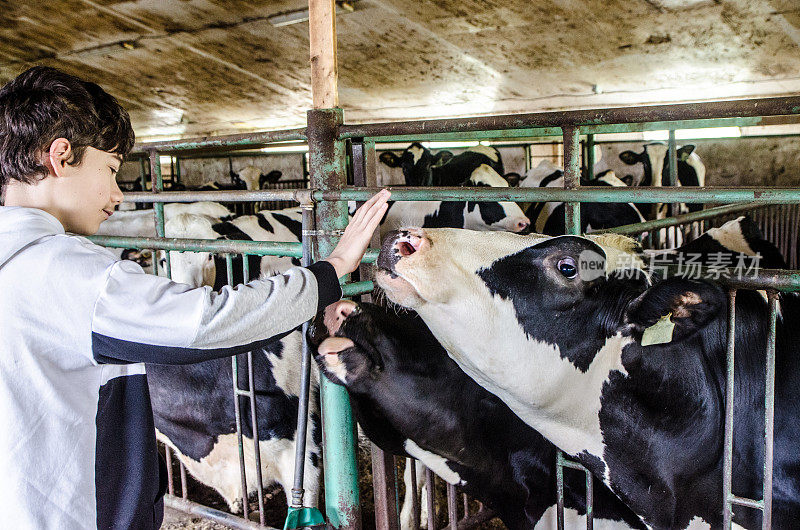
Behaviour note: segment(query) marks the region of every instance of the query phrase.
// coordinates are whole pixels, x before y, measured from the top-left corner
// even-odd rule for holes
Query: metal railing
[[[125,200],[155,204],[157,239],[94,238],[98,243],[175,250],[298,255],[298,244],[191,241],[165,239],[163,203],[207,200],[228,202],[286,200],[316,204],[317,232],[313,238],[317,245],[317,257],[331,251],[348,217],[342,201],[367,199],[376,191],[376,187],[346,187],[345,139],[359,145],[365,160],[374,155],[375,141],[428,140],[454,138],[500,138],[554,135],[563,136],[565,165],[565,188],[411,188],[393,189],[393,200],[458,200],[557,201],[567,203],[566,224],[569,233],[578,233],[581,202],[687,203],[713,203],[737,205],[741,203],[772,204],[792,204],[800,202],[800,188],[619,188],[579,187],[579,135],[638,130],[704,127],[715,125],[758,125],[762,116],[800,115],[800,96],[693,104],[538,113],[445,120],[431,120],[345,126],[340,109],[309,110],[308,128],[211,138],[203,138],[139,145],[139,150],[148,153],[154,191],[128,194]],[[287,140],[308,140],[312,189],[209,192],[164,192],[158,153],[246,148]],[[346,390],[321,379],[324,449],[329,458],[324,458],[327,519],[334,527],[358,528],[360,517],[355,468],[353,426]],[[764,511],[764,528],[768,528],[771,511],[771,474],[765,473],[763,501],[745,500],[733,496],[730,489],[732,469],[728,455],[732,442],[727,435],[723,499],[726,526],[730,527],[730,513],[733,503],[756,507]],[[765,469],[772,470],[771,430],[774,414],[774,371],[775,295],[770,295],[771,330],[767,361],[766,437]],[[760,281],[739,283],[736,287],[800,290],[800,273],[788,271],[765,271]],[[704,217],[688,217],[657,221],[624,230],[647,230],[709,218],[706,212]],[[346,288],[347,296],[371,291],[371,282],[363,281]],[[556,469],[560,475],[564,466],[583,468],[559,455]],[[559,488],[559,527],[563,527],[563,491]],[[593,526],[591,502],[587,503],[587,529]],[[732,408],[726,416],[726,434],[732,425]],[[676,167],[673,134],[671,145],[672,167]],[[380,528],[394,528],[386,517]],[[248,381],[252,381],[252,363],[248,363]],[[732,375],[732,341],[728,369]],[[591,476],[587,473],[587,486],[591,493]],[[237,413],[237,426],[241,430],[241,415]],[[243,499],[246,519],[248,510],[247,501]],[[245,469],[240,461],[243,483]],[[171,269],[167,252],[167,273]],[[252,408],[254,396],[248,393]]]

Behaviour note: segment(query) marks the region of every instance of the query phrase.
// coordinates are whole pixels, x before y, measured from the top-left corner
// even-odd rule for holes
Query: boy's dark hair
[[[33,184],[47,176],[48,170],[42,162],[42,155],[56,138],[65,138],[70,141],[73,153],[70,165],[79,165],[82,161],[86,147],[117,153],[124,157],[132,150],[135,139],[128,114],[116,100],[95,83],[85,81],[50,67],[36,66],[21,74],[0,89],[0,191],[12,180]]]

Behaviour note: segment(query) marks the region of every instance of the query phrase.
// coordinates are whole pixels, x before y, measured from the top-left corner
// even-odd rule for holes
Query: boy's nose
[[[123,200],[124,196],[115,178],[113,182],[110,199],[115,205],[119,205]]]

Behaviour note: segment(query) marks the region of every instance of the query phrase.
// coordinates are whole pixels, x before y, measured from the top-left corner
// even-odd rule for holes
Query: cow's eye
[[[566,257],[561,259],[558,263],[558,269],[560,273],[564,276],[569,279],[574,279],[577,275],[577,267],[574,259],[570,257]]]

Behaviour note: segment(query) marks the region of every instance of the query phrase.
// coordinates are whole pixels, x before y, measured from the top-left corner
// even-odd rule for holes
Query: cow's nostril
[[[416,252],[416,250],[411,243],[407,242],[408,241],[404,241],[397,244],[397,250],[401,256],[408,256]]]

